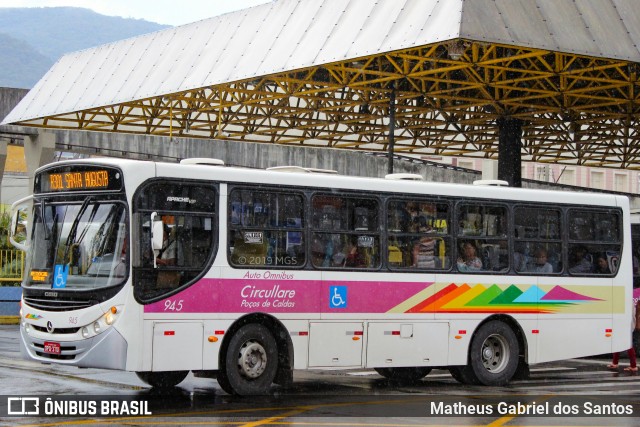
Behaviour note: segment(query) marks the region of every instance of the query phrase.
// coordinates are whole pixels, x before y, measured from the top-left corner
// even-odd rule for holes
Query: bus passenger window
[[[472,203],[460,203],[457,210],[458,226],[458,245],[460,253],[457,264],[460,272],[506,272],[509,267],[509,241],[504,238],[507,236],[508,224],[507,208],[503,206]]]
[[[421,200],[393,200],[388,203],[387,214],[389,243],[387,248],[388,258],[388,264],[391,269],[403,268],[408,269],[443,270],[449,269],[451,264],[451,240],[449,236],[449,207],[447,203]]]
[[[578,209],[568,209],[569,241],[569,273],[573,275],[612,275],[617,274],[621,249],[621,223],[620,212],[616,210]]]
[[[344,268],[348,269],[357,268],[378,268],[380,261],[380,242],[378,218],[378,212],[379,206],[377,200],[367,198],[347,197],[324,194],[313,195],[311,202],[313,214],[312,226],[313,230],[311,247],[312,253],[312,265],[317,268]]]
[[[514,210],[514,223],[515,250],[513,258],[515,271],[524,274],[557,274],[563,271],[562,259],[561,222],[561,213],[558,209],[550,207],[528,206],[517,206]]]
[[[300,194],[254,189],[237,188],[230,191],[229,214],[229,259],[232,266],[237,267],[264,267],[268,266],[289,267],[302,267],[305,262],[305,247],[303,215],[304,207],[303,198]]]

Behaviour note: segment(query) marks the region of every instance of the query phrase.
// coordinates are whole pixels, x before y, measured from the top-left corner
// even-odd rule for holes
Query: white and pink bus
[[[21,346],[24,357],[41,362],[132,371],[151,386],[164,387],[179,384],[191,370],[196,376],[216,378],[226,392],[242,395],[267,394],[273,383],[287,385],[292,381],[294,369],[372,368],[385,377],[397,380],[418,380],[435,368],[448,368],[455,379],[468,384],[501,385],[526,375],[530,364],[624,350],[630,347],[632,264],[629,203],[626,197],[598,194],[543,191],[481,185],[465,185],[424,182],[405,175],[391,175],[384,179],[356,178],[296,166],[261,170],[226,167],[219,161],[192,158],[177,164],[111,159],[57,162],[37,170],[29,211],[28,253],[21,310]]]

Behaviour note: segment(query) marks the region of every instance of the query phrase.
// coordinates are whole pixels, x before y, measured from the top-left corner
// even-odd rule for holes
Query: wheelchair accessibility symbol
[[[65,288],[67,283],[67,279],[69,266],[67,265],[55,265],[54,269],[53,284],[53,289],[58,289]]]
[[[330,286],[330,297],[329,304],[330,308],[347,308],[347,286]]]

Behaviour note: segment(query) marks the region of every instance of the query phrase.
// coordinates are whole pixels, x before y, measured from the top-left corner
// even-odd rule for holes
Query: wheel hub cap
[[[493,373],[501,372],[509,362],[509,345],[503,337],[499,335],[490,335],[484,342],[481,350],[483,366],[489,371]]]
[[[258,342],[249,341],[244,344],[240,350],[238,362],[240,373],[247,378],[257,378],[265,371],[267,364],[267,356],[264,348]]]

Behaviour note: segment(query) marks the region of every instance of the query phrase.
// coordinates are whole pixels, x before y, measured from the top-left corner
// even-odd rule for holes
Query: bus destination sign
[[[40,193],[53,192],[76,191],[117,190],[121,190],[121,172],[110,168],[90,167],[84,166],[82,167],[67,167],[43,172],[36,181],[35,191]]]

